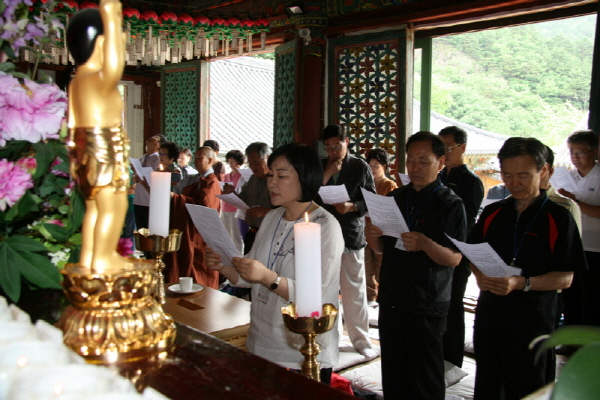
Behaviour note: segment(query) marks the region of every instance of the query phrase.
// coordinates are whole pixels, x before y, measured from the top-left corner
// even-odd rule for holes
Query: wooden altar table
[[[174,284],[165,284],[166,302],[163,306],[163,310],[179,323],[209,334],[239,347],[244,346],[250,319],[250,302],[241,299],[223,292],[207,287],[195,293],[189,294],[179,294],[169,291],[168,287]]]

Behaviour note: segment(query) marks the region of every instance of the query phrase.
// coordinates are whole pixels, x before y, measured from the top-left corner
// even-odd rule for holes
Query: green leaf
[[[69,210],[69,206],[65,204],[62,205],[58,207],[58,211],[62,214],[65,215],[67,214]]]
[[[10,299],[12,301],[16,303],[19,299],[21,291],[21,277],[20,270],[17,263],[14,260],[12,250],[7,240],[0,242],[0,286]]]
[[[75,190],[72,191],[70,196],[71,204],[71,211],[69,214],[69,220],[70,234],[75,233],[80,228],[83,221],[86,206],[84,200],[79,191]]]
[[[67,229],[58,225],[54,224],[44,223],[46,224],[43,224],[44,227],[57,242],[66,242],[68,239],[69,235]]]
[[[8,243],[11,247],[16,248],[22,251],[27,252],[43,252],[47,249],[39,242],[27,237],[23,236],[12,236],[7,239],[4,243]]]
[[[600,381],[598,372],[600,371],[600,343],[597,342],[588,344],[573,354],[562,369],[553,391],[551,400],[595,399],[600,399]]]
[[[8,41],[6,41],[2,44],[2,48],[1,49],[9,58],[14,60],[17,59],[16,55],[15,55],[13,50],[10,45]]]
[[[33,178],[36,179],[46,174],[51,164],[55,157],[54,153],[52,150],[52,146],[44,143],[34,143],[33,146],[36,152],[35,156],[37,164],[36,172]]]
[[[538,351],[538,356],[548,349],[553,348],[559,345],[578,346],[582,346],[594,342],[600,342],[600,327],[584,326],[577,326],[573,325],[560,328],[554,332],[544,340]],[[547,337],[546,336],[534,339],[534,344]],[[529,346],[532,347],[533,344]]]
[[[61,282],[61,276],[56,266],[52,263],[48,257],[37,253],[23,252],[19,253],[19,255],[24,262],[20,266],[22,276],[29,282],[34,285],[41,288],[48,288],[61,289],[60,280]]]
[[[68,242],[73,244],[76,245],[81,245],[82,241],[82,234],[79,232],[78,232],[69,237]]]
[[[16,67],[17,66],[13,63],[9,62],[3,62],[5,63],[0,63],[0,71],[5,72],[13,71]],[[4,43],[9,43],[4,41],[0,39],[0,51],[2,51],[2,47],[4,46]]]

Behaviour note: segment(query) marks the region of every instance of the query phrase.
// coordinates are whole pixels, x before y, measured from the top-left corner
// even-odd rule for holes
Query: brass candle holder
[[[180,250],[182,231],[175,229],[170,230],[167,237],[151,234],[147,228],[142,228],[134,233],[136,249],[153,254],[158,280],[155,297],[160,304],[165,304],[164,277],[163,272],[165,265],[162,259],[164,254]]]
[[[59,323],[63,331],[63,340],[66,345],[85,358],[88,362],[104,364],[146,358],[166,350],[174,343],[176,329],[172,317],[166,314],[154,298],[158,278],[153,261],[135,260],[129,267],[100,272],[94,272],[77,264],[68,264],[62,271],[64,292],[72,305],[66,309]]]
[[[316,335],[327,332],[335,326],[338,311],[332,304],[328,303],[323,305],[322,314],[321,318],[307,317],[297,317],[296,308],[295,304],[293,303],[281,308],[281,310],[286,328],[292,332],[302,334],[305,340],[305,344],[301,347],[300,352],[304,355],[305,359],[302,364],[301,369],[302,374],[313,380],[320,382],[320,364],[317,359],[320,349],[316,341]]]

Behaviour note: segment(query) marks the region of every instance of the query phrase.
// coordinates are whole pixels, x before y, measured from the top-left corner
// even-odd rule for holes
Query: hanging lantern
[[[167,27],[174,26],[177,24],[178,20],[178,16],[173,12],[169,11],[165,11],[160,15],[160,19],[162,20],[163,25]]]
[[[241,24],[247,36],[247,46],[246,51],[251,53],[252,49],[252,36],[254,32],[255,26],[255,21],[249,19],[245,19],[241,21]]]
[[[58,3],[55,10],[63,13],[72,14],[78,11],[79,7],[79,6],[76,1],[72,0],[62,0],[64,1]]]
[[[194,24],[197,30],[197,35],[194,48],[194,55],[200,57],[203,51],[206,51],[206,40],[207,32],[211,25],[211,20],[205,16],[201,15],[194,18]]]
[[[241,22],[239,19],[235,18],[228,18],[227,20],[231,33],[231,49],[233,50],[237,50],[238,46],[240,29],[241,29]]]
[[[90,1],[86,1],[81,3],[79,8],[82,10],[84,9],[93,8],[99,8],[98,4],[94,3]]]
[[[213,30],[212,37],[212,51],[211,55],[216,56],[219,50],[219,41],[222,33],[227,25],[225,19],[219,17],[211,19],[211,25]]]
[[[123,9],[123,20],[127,23],[131,23],[129,24],[135,25],[140,23],[140,13],[138,9],[128,7]]]
[[[269,30],[269,22],[267,19],[263,18],[264,19],[258,19],[256,22],[256,27],[260,33],[261,45],[261,50],[264,50],[266,47],[266,35]]]

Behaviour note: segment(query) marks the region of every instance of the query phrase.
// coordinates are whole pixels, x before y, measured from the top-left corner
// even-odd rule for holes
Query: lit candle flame
[[[59,381],[54,384],[53,390],[55,395],[61,395],[63,392],[63,383]]]
[[[308,212],[305,212],[305,219],[307,225],[309,223],[309,219]]]
[[[159,164],[159,171],[164,171],[164,169],[162,164]]]
[[[20,356],[17,361],[17,365],[20,367],[25,367],[23,366],[27,365],[28,361],[26,356]]]

